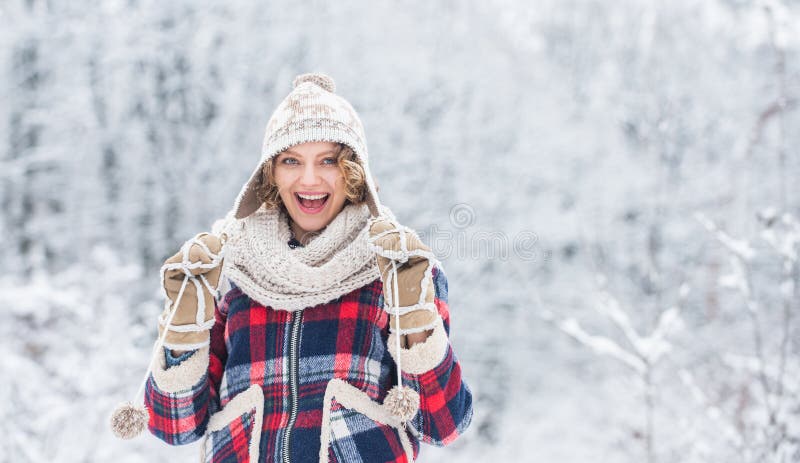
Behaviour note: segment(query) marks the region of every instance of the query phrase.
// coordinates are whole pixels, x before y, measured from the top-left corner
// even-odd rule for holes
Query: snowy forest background
[[[434,243],[449,277],[453,344],[475,398],[475,416],[468,432],[446,449],[423,447],[420,461],[695,462],[800,462],[800,201],[797,182],[800,177],[800,2],[796,0],[533,0],[357,2],[135,0],[81,1],[3,0],[0,4],[0,224],[2,248],[0,355],[0,462],[159,462],[196,460],[197,446],[170,447],[149,435],[122,442],[109,433],[108,416],[118,402],[132,398],[146,366],[161,308],[158,271],[164,259],[226,212],[257,161],[266,121],[298,73],[320,71],[331,75],[362,117],[382,198],[403,222]]]

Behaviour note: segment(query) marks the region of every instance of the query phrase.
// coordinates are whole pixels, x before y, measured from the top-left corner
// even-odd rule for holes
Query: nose
[[[302,185],[307,186],[311,186],[317,184],[319,179],[319,176],[316,170],[316,166],[312,163],[307,163],[303,170],[302,175],[300,181]]]

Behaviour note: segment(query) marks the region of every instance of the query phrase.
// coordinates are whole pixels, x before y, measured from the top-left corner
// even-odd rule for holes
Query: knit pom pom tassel
[[[113,433],[118,437],[124,439],[131,439],[141,434],[148,422],[149,416],[146,407],[142,405],[136,406],[129,402],[124,402],[119,405],[112,414],[110,418],[110,422]]]
[[[409,421],[418,411],[420,402],[420,398],[417,392],[408,386],[399,386],[395,385],[390,390],[384,400],[384,406],[388,407],[389,411],[403,422]]]

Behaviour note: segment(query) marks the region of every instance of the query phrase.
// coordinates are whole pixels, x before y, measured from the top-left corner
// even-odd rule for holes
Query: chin
[[[300,220],[296,220],[293,216],[293,220],[299,227],[308,232],[317,232],[323,229],[331,220],[322,220],[318,219],[310,220],[304,220],[301,217]]]

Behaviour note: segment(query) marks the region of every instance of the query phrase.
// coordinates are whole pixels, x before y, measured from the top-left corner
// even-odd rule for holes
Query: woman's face
[[[338,144],[329,142],[307,142],[290,147],[275,158],[274,177],[282,200],[293,222],[292,228],[296,238],[303,243],[308,233],[320,231],[330,223],[343,208],[345,201],[345,180],[337,161]]]

